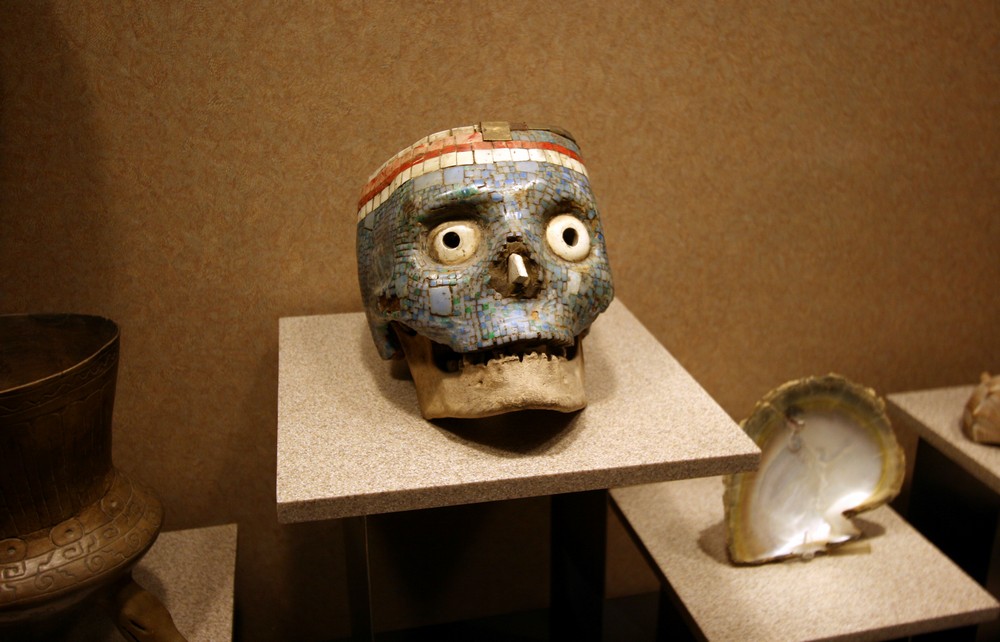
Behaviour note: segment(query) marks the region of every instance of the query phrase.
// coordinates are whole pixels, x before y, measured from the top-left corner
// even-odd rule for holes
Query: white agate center
[[[863,505],[879,486],[883,469],[880,443],[864,428],[843,415],[831,413],[808,413],[799,417],[803,428],[796,432],[788,429],[786,437],[773,439],[763,447],[761,466],[749,491],[746,517],[748,526],[760,555],[768,558],[808,554],[824,549],[826,545],[844,542],[858,535],[858,530],[844,515]]]

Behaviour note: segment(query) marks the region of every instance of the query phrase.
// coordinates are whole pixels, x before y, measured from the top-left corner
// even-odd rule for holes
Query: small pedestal
[[[237,526],[232,524],[219,526],[161,533],[148,553],[142,558],[133,571],[133,577],[140,585],[159,599],[170,613],[178,630],[190,642],[218,642],[232,639]],[[90,609],[66,637],[67,642],[127,642],[102,609]]]
[[[975,443],[966,437],[961,428],[961,419],[964,408],[975,387],[971,386],[961,386],[922,391],[889,394],[887,398],[890,409],[895,411],[894,418],[902,418],[900,427],[911,431],[970,474],[995,493],[1000,494],[1000,446]]]
[[[975,386],[961,386],[888,395],[888,402],[896,425],[910,441],[913,462],[909,489],[900,507],[911,523],[971,576],[986,587],[993,596],[1000,596],[1000,446],[976,443],[965,436],[961,428],[961,416]],[[978,636],[969,631],[965,639],[992,640],[1000,638],[1000,622],[992,622],[979,627]]]
[[[798,560],[747,567],[732,566],[726,558],[722,479],[718,477],[613,489],[611,497],[637,543],[652,562],[663,583],[664,599],[679,607],[694,632],[710,641],[743,640],[795,641],[825,639],[880,640],[969,625],[994,619],[1000,611],[997,601],[946,558],[887,506],[855,518],[866,537],[835,554],[821,555],[808,562]]]

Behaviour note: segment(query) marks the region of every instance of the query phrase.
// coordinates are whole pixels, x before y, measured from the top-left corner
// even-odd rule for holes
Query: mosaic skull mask
[[[613,290],[603,232],[589,181],[574,139],[564,130],[511,123],[486,123],[431,134],[388,160],[370,179],[359,203],[357,245],[360,286],[371,331],[383,359],[405,356],[415,383],[423,417],[483,417],[523,409],[578,410],[585,406],[581,339],[593,321],[612,302]]]

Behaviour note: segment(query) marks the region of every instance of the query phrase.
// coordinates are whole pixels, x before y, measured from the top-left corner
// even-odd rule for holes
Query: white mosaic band
[[[393,156],[372,174],[359,201],[357,218],[359,222],[388,199],[402,185],[427,173],[450,167],[483,164],[488,165],[505,161],[528,161],[543,162],[568,168],[586,176],[587,172],[578,153],[570,148],[548,141],[484,140],[483,135],[474,125],[447,130],[429,135]]]

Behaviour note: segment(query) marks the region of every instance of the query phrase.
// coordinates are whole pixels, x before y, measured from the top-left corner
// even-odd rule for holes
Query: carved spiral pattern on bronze
[[[148,491],[119,472],[114,472],[110,489],[100,501],[85,508],[78,516],[25,536],[0,540],[0,614],[41,604],[76,591],[84,592],[116,577],[138,559],[152,545],[161,525],[162,509],[157,499]]]

